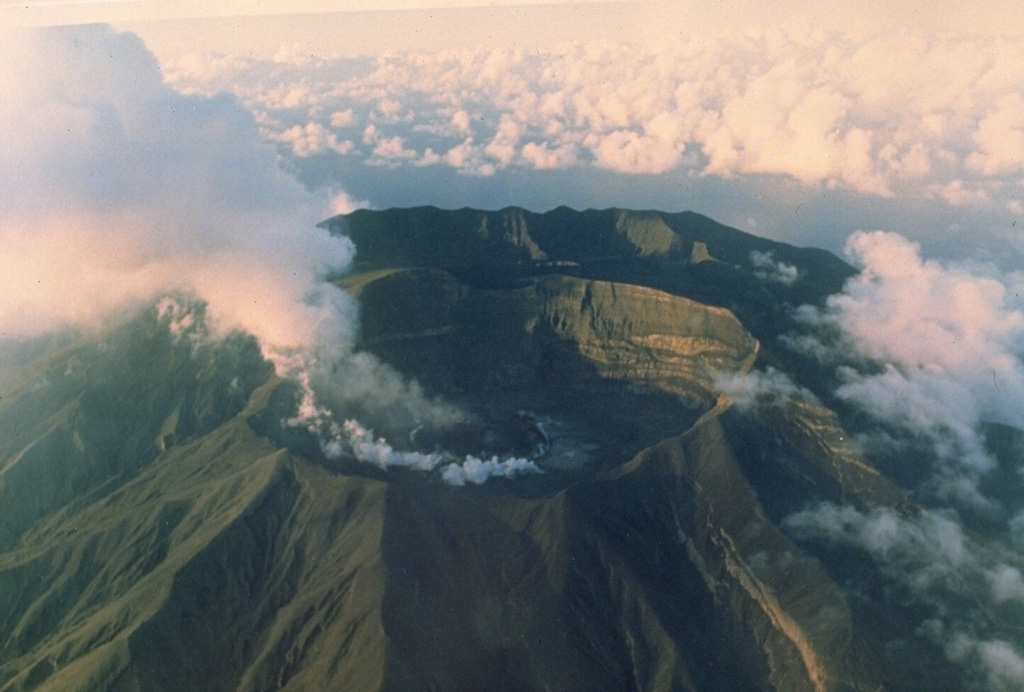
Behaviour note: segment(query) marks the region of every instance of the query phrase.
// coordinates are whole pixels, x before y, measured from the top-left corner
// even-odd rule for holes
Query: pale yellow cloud
[[[302,126],[296,125],[272,137],[276,140],[289,145],[294,155],[301,157],[311,156],[326,151],[332,151],[339,154],[348,154],[356,145],[350,140],[339,140],[337,136],[319,123],[310,122]]]
[[[1003,97],[982,119],[978,124],[974,139],[980,149],[968,157],[968,164],[988,175],[1019,172],[1024,168],[1024,98],[1018,93],[1012,93]]]
[[[318,60],[315,69],[249,60],[219,60],[219,76],[195,69],[192,57],[165,66],[171,81],[185,90],[230,88],[254,110],[280,120],[275,138],[311,123],[334,127],[332,113],[344,113],[346,126],[362,130],[366,148],[355,147],[347,153],[365,160],[447,165],[462,172],[486,175],[514,166],[549,168],[592,165],[626,173],[660,174],[681,167],[704,176],[778,175],[795,179],[806,185],[848,189],[872,195],[929,197],[960,205],[992,204],[1024,170],[1024,110],[1017,86],[1024,82],[1024,42],[1017,39],[938,38],[913,34],[877,36],[859,42],[835,33],[794,34],[790,28],[724,34],[651,49],[603,39],[545,52],[485,48],[390,54],[378,58],[354,74],[344,61]],[[305,114],[305,122],[293,121],[295,109]]]
[[[569,145],[551,149],[546,142],[539,144],[535,142],[528,142],[522,147],[521,156],[525,162],[537,169],[554,169],[571,167],[577,163],[578,157],[576,147]]]
[[[622,36],[583,39],[588,24],[562,26],[563,43],[540,49],[519,40],[515,27],[494,33],[496,17],[526,19],[580,11],[568,5],[451,10],[469,26],[492,29],[481,46],[450,39],[422,50],[404,51],[402,36],[374,47],[361,60],[318,52],[313,43],[281,39],[261,58],[248,51],[192,52],[161,62],[164,77],[182,92],[211,95],[229,89],[253,111],[266,137],[287,146],[297,157],[326,152],[376,164],[449,166],[467,174],[488,175],[513,167],[556,168],[595,166],[625,173],[659,174],[684,168],[690,174],[726,178],[754,175],[782,176],[812,187],[840,188],[873,195],[933,198],[960,205],[1011,204],[1010,191],[1024,169],[1024,129],[1019,87],[1024,81],[1024,38],[932,34],[903,28],[918,10],[906,2],[893,9],[891,31],[830,31],[866,14],[840,4],[832,21],[814,24],[815,8],[806,3],[769,3],[741,17],[742,1],[715,18],[693,4],[631,3],[637,23],[623,22]],[[660,20],[646,41],[628,43],[637,25],[652,28],[651,20]],[[408,26],[416,37],[429,32],[429,12]],[[594,17],[608,19],[624,6],[609,3],[594,9]],[[778,24],[764,30],[753,26],[775,18]],[[534,23],[541,34],[550,23]]]

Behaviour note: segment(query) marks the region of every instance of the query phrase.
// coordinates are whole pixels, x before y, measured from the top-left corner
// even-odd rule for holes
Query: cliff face
[[[434,212],[357,212],[350,219],[365,263],[338,283],[360,299],[361,345],[435,395],[473,412],[472,430],[417,442],[471,448],[483,440],[540,439],[530,457],[541,473],[462,487],[447,485],[438,473],[376,468],[347,456],[332,459],[287,425],[291,396],[247,336],[207,342],[177,336],[160,309],[145,311],[113,332],[40,348],[3,375],[0,414],[0,691],[527,690],[858,691],[928,689],[934,678],[915,680],[915,661],[886,659],[885,639],[837,580],[836,564],[865,564],[810,556],[779,528],[784,515],[822,498],[909,511],[904,495],[852,446],[835,413],[816,402],[797,399],[750,414],[739,411],[720,389],[719,377],[746,373],[771,356],[742,317],[788,287],[756,276],[745,242],[797,263],[803,255],[688,216],[617,213]],[[624,251],[641,264],[618,266],[607,257]],[[680,217],[702,232],[685,239]],[[486,277],[505,252],[512,264]],[[715,306],[694,298],[715,289]]]
[[[473,407],[500,418],[525,410],[541,416],[552,416],[574,428],[582,428],[605,460],[614,461],[637,450],[622,446],[621,441],[638,436],[649,444],[672,432],[681,432],[716,403],[713,373],[747,371],[756,357],[759,345],[730,312],[644,287],[552,275],[543,276],[523,287],[506,289],[474,289],[439,269],[416,269],[353,277],[344,282],[357,292],[363,307],[361,335],[366,346],[433,391],[469,400]]]

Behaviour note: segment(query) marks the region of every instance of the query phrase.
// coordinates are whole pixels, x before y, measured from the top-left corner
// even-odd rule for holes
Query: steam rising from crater
[[[428,472],[440,468],[443,481],[450,485],[482,484],[492,477],[513,477],[521,475],[542,473],[535,461],[522,457],[512,457],[502,458],[495,455],[485,459],[474,455],[467,455],[461,458],[446,452],[401,451],[396,449],[384,438],[374,436],[373,431],[350,419],[340,424],[325,410],[311,410],[300,410],[300,416],[291,422],[296,425],[304,425],[317,435],[326,456],[335,459],[349,454],[358,460],[384,469],[399,467]]]
[[[157,62],[135,36],[95,26],[0,34],[1,86],[6,97],[0,101],[0,178],[5,182],[0,197],[0,338],[28,338],[63,328],[98,329],[125,313],[170,294],[202,300],[213,337],[239,329],[254,335],[279,375],[297,380],[303,388],[305,413],[297,422],[322,432],[319,420],[356,415],[388,430],[448,425],[464,417],[457,408],[430,400],[421,390],[369,354],[356,352],[357,304],[327,280],[346,270],[356,252],[350,241],[315,227],[333,200],[344,198],[343,190],[313,194],[280,168],[274,150],[262,143],[255,119],[230,95],[186,96],[165,85]],[[360,456],[360,435],[348,435],[348,452]]]

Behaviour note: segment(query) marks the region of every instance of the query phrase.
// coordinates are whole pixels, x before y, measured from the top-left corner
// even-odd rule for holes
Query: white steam
[[[289,422],[293,425],[307,427],[318,438],[323,452],[330,460],[350,456],[362,462],[374,465],[384,470],[396,467],[428,472],[439,469],[443,481],[450,485],[482,484],[492,477],[510,478],[526,474],[537,474],[542,472],[534,461],[520,457],[501,458],[497,456],[484,459],[470,454],[460,459],[447,452],[435,452],[403,451],[396,449],[383,437],[375,437],[373,431],[350,419],[340,423],[325,409],[313,405],[311,397],[307,396],[300,407],[299,416]]]
[[[817,404],[818,400],[812,392],[796,384],[787,374],[769,366],[763,370],[752,370],[746,373],[726,372],[717,374],[714,383],[715,389],[728,397],[731,403],[739,409],[756,411],[764,407],[781,407],[794,400]]]
[[[799,276],[799,272],[796,266],[775,259],[774,253],[770,252],[751,251],[750,260],[755,269],[754,274],[761,279],[787,285],[791,285]]]
[[[6,97],[0,100],[0,271],[0,338],[32,337],[64,327],[99,328],[126,311],[170,295],[202,301],[212,337],[239,329],[254,335],[279,375],[299,381],[305,397],[297,424],[323,428],[323,421],[357,415],[387,429],[450,425],[464,416],[458,409],[427,399],[422,390],[367,353],[356,352],[358,310],[355,301],[327,280],[350,266],[355,250],[350,241],[315,227],[329,205],[334,211],[362,204],[337,191],[332,201],[312,194],[280,168],[272,146],[263,143],[255,119],[232,95],[187,96],[165,84],[155,59],[134,35],[93,26],[0,34],[1,87]],[[433,455],[377,450],[353,422],[352,430],[342,427],[348,452],[365,461],[434,469]],[[466,459],[466,480],[530,469],[516,460],[491,463]],[[165,299],[157,307],[172,329],[188,331],[190,318]]]

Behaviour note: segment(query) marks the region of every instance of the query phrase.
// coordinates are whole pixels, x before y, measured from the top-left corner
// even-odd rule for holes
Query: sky
[[[105,21],[139,36],[158,61],[164,80],[177,91],[195,95],[233,94],[256,119],[263,141],[274,145],[282,164],[309,188],[337,198],[327,212],[360,206],[525,207],[539,212],[556,206],[690,209],[769,238],[841,252],[848,235],[856,230],[890,230],[911,238],[939,257],[979,257],[1013,269],[1024,255],[1024,197],[1024,31],[1012,3],[839,2],[588,2],[567,4],[374,0],[346,3],[347,12],[331,12],[321,0],[290,3],[178,2],[54,2],[23,4],[3,0],[0,14],[7,26]]]

